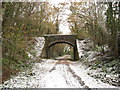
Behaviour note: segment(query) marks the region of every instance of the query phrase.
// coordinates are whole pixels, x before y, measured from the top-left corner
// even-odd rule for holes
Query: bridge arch
[[[51,42],[48,46],[49,48],[57,44],[59,44],[64,43],[69,45],[73,47],[75,47],[75,45],[68,41],[61,40],[57,40],[53,42]]]
[[[49,53],[51,50],[50,51],[51,47],[53,47],[58,44],[65,44],[70,45],[73,49],[74,52],[75,50],[75,46],[71,43],[67,41],[60,40],[58,41],[53,42],[48,45]],[[72,53],[75,55],[75,52]],[[75,57],[75,56],[74,55],[74,57]]]
[[[76,35],[61,35],[55,34],[57,35],[47,35],[43,36],[45,37],[45,44],[44,48],[45,52],[45,57],[49,59],[50,57],[50,47],[51,47],[57,44],[64,43],[69,45],[73,47],[74,53],[74,60],[77,60],[78,56],[77,54],[78,54],[77,50],[76,39]]]

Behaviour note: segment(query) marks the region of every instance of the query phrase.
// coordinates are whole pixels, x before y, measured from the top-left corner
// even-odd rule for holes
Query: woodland
[[[1,60],[2,64],[3,76],[3,81],[9,78],[9,76],[17,73],[25,68],[29,68],[29,64],[25,64],[30,60],[30,57],[28,57],[28,52],[29,52],[35,56],[35,52],[31,52],[34,48],[35,41],[34,37],[42,37],[46,34],[62,34],[62,33],[59,29],[60,23],[61,23],[65,22],[59,17],[61,16],[61,12],[64,12],[66,5],[70,6],[68,8],[71,12],[66,20],[69,25],[70,30],[70,34],[74,34],[77,35],[77,39],[84,39],[88,38],[92,40],[94,42],[94,46],[93,49],[97,51],[101,52],[101,55],[105,55],[110,56],[110,60],[109,58],[103,60],[108,63],[109,62],[114,61],[113,65],[117,67],[117,70],[120,64],[119,62],[120,58],[120,2],[71,2],[59,3],[59,6],[55,6],[48,2],[2,2],[2,8],[0,8],[0,10],[2,18],[1,20],[2,24],[2,58]],[[58,54],[55,56],[59,56],[62,52],[64,48],[65,45],[58,45],[55,47],[51,49],[54,49],[54,54]],[[63,54],[71,54],[71,52],[63,52]],[[110,50],[105,50],[106,46]]]

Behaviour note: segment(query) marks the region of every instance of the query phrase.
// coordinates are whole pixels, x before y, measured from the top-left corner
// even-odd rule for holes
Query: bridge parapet
[[[76,35],[57,35],[59,34],[55,35],[53,34],[51,35],[46,35],[44,36],[47,44],[49,46],[55,43],[65,43],[70,44],[70,45],[75,47],[76,39]]]

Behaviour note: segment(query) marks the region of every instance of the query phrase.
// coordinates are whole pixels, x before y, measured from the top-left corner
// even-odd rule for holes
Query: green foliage
[[[73,47],[69,45],[65,44],[57,44],[53,46],[50,48],[50,54],[51,58],[54,58],[65,55],[71,55],[72,59],[74,55],[73,52]],[[70,48],[69,50],[67,49]]]
[[[100,46],[97,45],[93,48],[91,49],[94,51],[101,52],[102,50]]]
[[[9,59],[4,58],[2,59],[1,60],[1,61],[3,65],[7,65],[9,63]]]
[[[117,58],[119,56],[118,49],[118,39],[117,41],[118,35],[118,31],[120,31],[120,17],[119,19],[120,13],[120,2],[108,2],[104,3],[96,2],[91,2],[87,3],[83,2],[79,3],[80,2],[71,2],[71,4],[70,9],[72,13],[71,14],[68,19],[70,21],[68,21],[70,25],[70,29],[73,34],[77,34],[78,38],[81,39],[89,38],[93,41],[94,41],[95,46],[99,46],[94,49],[97,51],[101,51],[104,55],[105,53],[104,47],[105,45],[109,46],[109,47],[114,54],[114,58]],[[107,9],[106,7],[107,5]],[[106,13],[103,13],[104,12]]]
[[[45,34],[54,34],[59,32],[60,31],[56,31],[56,23],[58,28],[58,21],[54,21],[54,23],[51,18],[48,17],[52,17],[50,16],[54,15],[54,9],[51,9],[50,4],[48,3],[39,3],[21,2],[3,2],[2,5],[2,10],[3,18],[2,25],[3,31],[3,35],[2,35],[4,40],[3,43],[3,49],[4,55],[2,56],[6,56],[6,53],[10,54],[8,55],[12,54],[12,53],[17,55],[16,52],[18,51],[22,51],[19,49],[23,48],[22,49],[30,48],[28,46],[29,40],[28,42],[28,38],[32,37],[41,36]],[[23,53],[23,56],[25,53],[23,52],[18,53],[21,54]],[[29,49],[28,52],[30,51]],[[52,14],[49,14],[50,13]],[[16,53],[13,53],[14,52]]]
[[[36,53],[37,52],[33,51],[34,42],[32,43],[30,42],[35,40],[31,37],[43,36],[45,34],[55,34],[59,32],[60,31],[55,28],[58,28],[59,24],[59,21],[56,20],[59,18],[55,17],[54,20],[50,18],[53,17],[55,13],[54,12],[55,10],[57,14],[58,12],[52,6],[51,8],[49,3],[41,2],[38,3],[34,2],[2,2],[2,9],[1,8],[0,10],[2,10],[2,29],[3,34],[2,35],[3,39],[2,46],[2,53],[3,61],[2,59],[3,69],[7,66],[8,69],[12,69],[17,70],[21,69],[21,67],[28,67],[26,63],[29,59],[28,54],[28,52],[33,54],[34,57]]]
[[[101,68],[101,72],[112,73],[116,73],[117,74],[119,70],[118,69],[118,68],[120,65],[119,59],[117,59],[110,61],[106,60],[102,61],[103,60],[97,60],[94,62],[90,64],[89,62],[89,67],[91,67],[91,69],[96,69]]]

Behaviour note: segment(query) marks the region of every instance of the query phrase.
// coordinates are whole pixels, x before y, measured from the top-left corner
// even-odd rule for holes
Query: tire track
[[[86,85],[85,84],[83,80],[82,82],[82,79],[70,68],[69,64],[67,64],[69,72],[71,72],[71,74],[72,74],[74,78],[76,78],[81,85],[85,88],[89,90],[93,90],[90,88]]]
[[[65,60],[65,62],[61,62],[61,61],[56,62],[54,66],[49,72],[51,72],[56,69],[56,65],[61,64],[65,65],[69,68],[67,69],[69,73],[70,72],[72,74],[73,78],[77,79],[81,86],[82,86],[88,90],[93,90],[86,85],[85,84],[83,80],[82,82],[82,79],[70,68],[69,64],[71,64],[69,61]],[[70,85],[70,81],[69,83],[65,78],[66,83]],[[64,60],[63,59],[63,61],[64,61]]]

